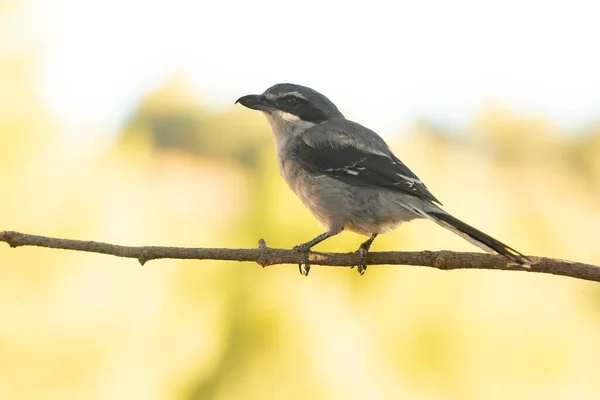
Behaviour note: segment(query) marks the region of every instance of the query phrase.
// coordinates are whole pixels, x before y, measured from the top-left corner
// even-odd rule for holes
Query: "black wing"
[[[351,184],[403,192],[414,196],[424,198],[442,205],[429,191],[420,179],[403,163],[392,154],[388,155],[379,152],[375,153],[347,144],[337,147],[327,141],[316,143],[312,146],[300,139],[294,150],[295,159],[303,169],[314,174],[320,174],[329,176]]]

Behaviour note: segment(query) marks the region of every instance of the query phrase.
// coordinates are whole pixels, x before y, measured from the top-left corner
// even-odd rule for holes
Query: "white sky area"
[[[415,0],[408,1],[280,0],[219,0],[207,1],[59,0],[41,3],[46,38],[41,91],[48,108],[67,124],[82,123],[118,128],[144,94],[174,74],[187,74],[202,99],[218,107],[231,105],[240,95],[259,93],[276,82],[291,82],[310,86],[327,95],[349,117],[385,135],[399,132],[414,120],[423,117],[442,123],[461,124],[469,122],[490,100],[521,113],[545,115],[562,125],[580,127],[600,116],[600,0],[531,1],[527,0],[475,1]]]

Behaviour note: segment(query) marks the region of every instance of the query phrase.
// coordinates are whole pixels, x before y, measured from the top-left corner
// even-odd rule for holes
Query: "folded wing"
[[[303,137],[295,144],[294,155],[296,160],[302,168],[314,174],[326,175],[342,181],[356,185],[384,189],[401,192],[422,198],[441,204],[429,191],[420,179],[403,163],[385,148],[379,150],[371,148],[363,143],[358,144],[346,141],[321,140],[317,140],[313,137]]]

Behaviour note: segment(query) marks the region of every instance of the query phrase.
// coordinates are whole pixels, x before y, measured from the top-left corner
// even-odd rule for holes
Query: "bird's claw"
[[[298,266],[300,274],[304,276],[307,276],[310,270],[309,254],[310,250],[310,249],[303,245],[298,245],[293,247],[293,250],[298,251],[303,253],[303,262],[299,263]],[[304,269],[303,267],[304,264]]]
[[[304,252],[303,255],[303,263],[299,263],[298,265],[300,274],[307,277],[311,266],[309,261],[308,252]],[[301,267],[304,265],[304,268]]]
[[[357,267],[358,274],[359,273],[362,277],[366,271],[367,270],[366,259],[368,253],[368,249],[367,249],[361,245],[357,251],[361,256],[361,258],[360,262]]]

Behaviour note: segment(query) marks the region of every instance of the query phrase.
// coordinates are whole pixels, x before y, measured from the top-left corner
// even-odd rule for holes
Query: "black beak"
[[[238,99],[235,103],[239,103],[248,108],[256,110],[264,111],[268,111],[274,108],[273,104],[262,95],[247,95]]]

